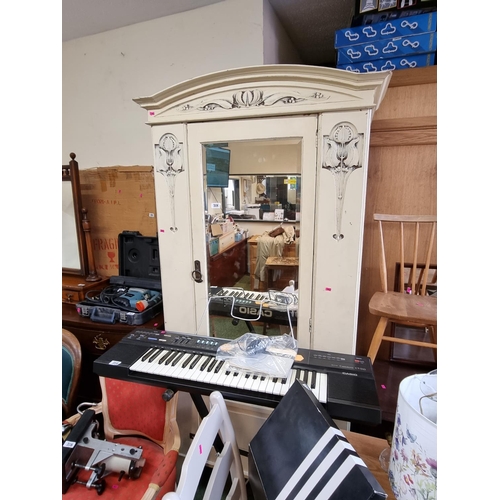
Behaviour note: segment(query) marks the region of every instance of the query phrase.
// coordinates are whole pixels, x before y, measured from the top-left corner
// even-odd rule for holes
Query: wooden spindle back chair
[[[380,317],[368,351],[368,357],[374,362],[382,341],[387,341],[437,349],[437,296],[428,295],[429,283],[437,284],[437,268],[432,261],[436,256],[436,246],[437,216],[424,216],[375,214],[374,219],[378,224],[380,239],[380,274],[382,291],[376,292],[369,302],[369,313]],[[431,335],[432,342],[401,338],[385,334],[387,326],[391,323],[428,329]],[[401,266],[398,279],[398,290],[390,290],[389,285],[389,266],[397,263]],[[386,244],[387,234],[395,229],[398,231],[398,249],[389,249]],[[404,272],[408,267],[409,273]]]

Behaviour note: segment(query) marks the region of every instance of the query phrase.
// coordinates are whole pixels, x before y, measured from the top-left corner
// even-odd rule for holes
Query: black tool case
[[[163,308],[163,303],[161,291],[161,283],[158,238],[154,237],[142,236],[140,232],[134,231],[124,231],[118,235],[119,253],[119,268],[120,276],[110,276],[109,286],[102,290],[88,293],[83,301],[76,303],[77,312],[83,317],[87,317],[94,322],[113,324],[118,322],[130,325],[142,325],[160,313]]]

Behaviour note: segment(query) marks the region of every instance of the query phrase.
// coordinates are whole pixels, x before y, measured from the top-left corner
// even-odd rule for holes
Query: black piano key
[[[186,368],[186,367],[193,358],[194,356],[194,354],[192,354],[183,362],[182,367],[185,368]]]
[[[151,354],[155,351],[155,348],[150,348],[143,356],[141,359],[142,361],[146,361]]]
[[[311,389],[315,389],[316,387],[316,371],[312,371],[311,373],[312,373],[311,385]]]
[[[189,367],[190,369],[194,369],[194,368],[198,362],[201,358],[201,355],[197,355],[193,361],[190,365]]]
[[[164,362],[165,365],[169,365],[177,355],[179,351],[172,351],[171,353]]]
[[[204,371],[208,364],[210,363],[211,359],[212,358],[207,358],[202,364],[200,368],[201,371]]]
[[[224,364],[224,361],[221,360],[217,365],[214,371],[214,373],[218,373]]]
[[[164,353],[164,355],[159,359],[158,364],[162,364],[168,357],[171,353],[171,351],[169,350],[165,350]]]
[[[176,366],[179,361],[184,355],[185,353],[181,351],[180,351],[178,355],[172,361],[171,366]]]
[[[215,365],[216,365],[217,361],[215,357],[213,357],[210,363],[207,368],[207,372],[211,372]]]
[[[163,351],[160,349],[151,356],[149,357],[148,362],[150,363],[154,361]]]

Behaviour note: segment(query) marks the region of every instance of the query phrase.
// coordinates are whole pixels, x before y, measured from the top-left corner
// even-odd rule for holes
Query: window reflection
[[[300,139],[290,138],[288,139],[261,141],[240,141],[205,144],[205,160],[206,212],[212,216],[231,216],[234,220],[263,221],[300,221],[300,191],[301,187],[300,166],[301,147]]]

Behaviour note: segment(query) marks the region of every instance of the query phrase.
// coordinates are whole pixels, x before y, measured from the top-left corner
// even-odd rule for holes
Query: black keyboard
[[[297,295],[273,290],[265,292],[251,291],[245,290],[241,288],[221,287],[215,287],[211,286],[209,292],[209,312],[214,315],[226,316],[247,322],[258,321],[269,323],[285,325],[297,325],[298,300]]]
[[[295,380],[300,379],[308,385],[332,418],[371,424],[380,424],[381,414],[371,360],[366,357],[300,348],[287,379],[270,377],[229,369],[226,362],[215,360],[219,346],[231,340],[157,330],[147,329],[138,327],[94,361],[94,372],[100,376],[153,385],[195,394],[208,395],[215,390],[220,391],[226,399],[275,408]]]

